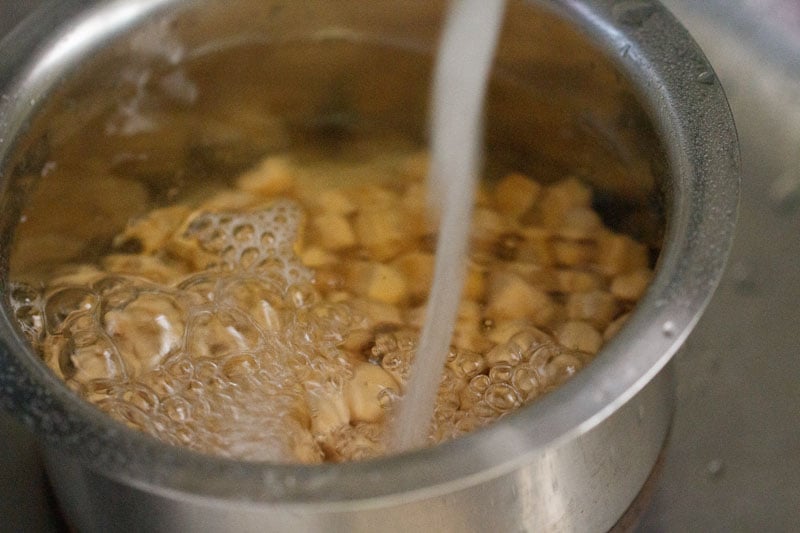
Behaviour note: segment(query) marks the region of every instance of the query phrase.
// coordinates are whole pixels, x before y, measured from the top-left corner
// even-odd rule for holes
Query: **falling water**
[[[465,267],[472,209],[481,162],[483,104],[504,10],[504,0],[453,0],[438,53],[433,89],[431,163],[429,178],[430,202],[435,212],[441,216],[433,282],[427,308],[425,321],[408,385],[393,427],[391,447],[397,452],[426,445],[436,396],[453,331],[465,276]]]

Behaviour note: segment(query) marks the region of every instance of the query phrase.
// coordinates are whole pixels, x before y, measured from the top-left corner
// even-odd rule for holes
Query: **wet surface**
[[[727,92],[740,135],[743,169],[739,226],[728,270],[709,308],[676,361],[678,406],[666,455],[663,475],[651,506],[640,527],[641,531],[794,531],[800,521],[800,337],[797,304],[800,299],[800,269],[796,268],[800,252],[800,4],[794,1],[774,0],[705,1],[665,0],[703,47]]]
[[[795,529],[800,520],[800,331],[797,304],[800,300],[800,269],[796,267],[800,251],[800,4],[793,0],[664,0],[695,36],[708,55],[726,89],[736,118],[742,146],[743,173],[740,221],[729,269],[716,295],[676,363],[678,382],[678,408],[652,504],[641,520],[640,531],[786,531]],[[0,412],[0,531],[60,531],[61,527],[49,496],[33,439],[6,414]],[[0,35],[4,35],[22,15],[41,1],[0,0]]]

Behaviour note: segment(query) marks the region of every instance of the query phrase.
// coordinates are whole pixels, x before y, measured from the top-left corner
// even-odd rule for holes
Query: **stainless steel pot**
[[[81,531],[144,530],[515,531],[605,531],[615,523],[643,485],[663,445],[672,412],[670,360],[690,332],[718,282],[730,246],[738,196],[738,154],[735,131],[722,89],[695,43],[663,7],[651,0],[543,0],[510,3],[490,96],[487,140],[492,158],[551,178],[574,173],[595,186],[608,220],[661,248],[655,281],[627,325],[590,366],[557,391],[484,430],[434,448],[353,464],[302,466],[236,462],[173,448],[119,425],[73,395],[29,350],[6,304],[0,320],[1,403],[40,436],[52,484],[69,524]],[[30,268],[8,260],[22,210],[36,206],[37,195],[57,182],[80,195],[87,168],[146,182],[153,196],[179,194],[209,167],[214,175],[231,174],[277,143],[335,142],[388,129],[422,141],[431,58],[444,5],[440,2],[397,0],[325,2],[120,0],[112,2],[52,1],[0,43],[0,170],[2,174],[0,264],[7,287],[8,270]],[[269,138],[267,123],[242,119],[260,115],[278,115],[291,131],[279,141]],[[118,230],[97,224],[97,233]]]

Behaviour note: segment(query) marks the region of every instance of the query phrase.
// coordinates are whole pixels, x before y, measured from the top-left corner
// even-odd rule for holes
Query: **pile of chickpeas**
[[[308,462],[357,460],[385,453],[388,421],[406,386],[425,312],[435,262],[436,226],[428,214],[425,181],[427,155],[419,153],[374,165],[375,179],[349,179],[345,166],[323,188],[313,174],[287,156],[270,156],[239,177],[235,185],[199,202],[159,207],[130,222],[114,240],[114,250],[93,264],[68,265],[55,272],[41,290],[19,284],[12,296],[24,329],[49,366],[77,392],[127,424],[176,444],[239,458]],[[498,180],[482,183],[476,199],[466,277],[458,317],[431,424],[430,443],[436,443],[479,428],[550,391],[591,361],[605,342],[619,330],[653,278],[647,247],[605,226],[592,204],[592,190],[574,177],[546,185],[520,173],[509,173]],[[186,389],[202,378],[197,361],[223,368],[230,390],[244,391],[247,374],[280,360],[264,346],[281,346],[304,352],[308,383],[325,381],[321,387],[292,383],[291,417],[264,418],[265,425],[291,419],[281,454],[258,455],[253,448],[190,434],[174,439],[159,428],[176,417],[164,407],[177,386],[160,386],[154,381],[172,379],[165,368],[186,361]],[[158,298],[159,291],[194,290],[203,306],[230,293],[230,276],[263,285],[236,293],[236,309],[249,310],[248,327],[257,341],[247,341],[247,334],[231,335],[230,325],[213,323],[200,344],[189,338],[188,300]],[[291,324],[311,324],[297,319],[309,313],[335,317],[324,351],[269,340],[283,336]],[[137,285],[137,301],[103,314],[104,287],[121,278]],[[142,394],[119,394],[109,382],[135,384]],[[213,297],[198,292],[200,278],[217,280]],[[85,331],[77,317],[89,305],[98,307]],[[146,420],[149,410],[165,410],[164,424]],[[67,334],[64,323],[85,336],[79,347]],[[52,311],[53,295],[74,290]],[[85,333],[91,329],[118,357],[112,361],[104,344]],[[259,416],[242,416],[243,424],[258,424]],[[267,285],[275,294],[258,297]],[[236,408],[248,409],[243,396]],[[182,416],[197,408],[187,405]],[[119,403],[132,401],[137,409]]]

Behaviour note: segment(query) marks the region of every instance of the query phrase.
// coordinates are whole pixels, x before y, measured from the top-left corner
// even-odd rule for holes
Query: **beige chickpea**
[[[315,391],[307,395],[308,401],[308,405],[311,416],[311,432],[315,435],[322,435],[327,434],[342,426],[350,423],[350,411],[344,392],[340,391]]]
[[[475,301],[479,301],[484,298],[486,290],[486,268],[472,261],[468,263],[462,297],[463,299]]]
[[[553,251],[557,264],[568,267],[575,267],[589,263],[592,261],[596,253],[596,244],[592,241],[579,241],[556,239],[552,245]]]
[[[552,233],[548,230],[543,228],[532,226],[522,228],[523,241],[517,246],[517,261],[524,262],[548,267],[556,264],[556,256],[553,244]]]
[[[487,293],[487,304],[485,312],[486,317],[495,320],[523,318],[528,318],[536,325],[546,325],[556,314],[555,304],[547,293],[528,284],[520,275],[506,271],[490,272]]]
[[[594,238],[602,227],[602,221],[600,217],[591,207],[585,206],[577,206],[569,209],[565,212],[563,217],[562,226],[558,228],[556,232],[559,237],[571,240],[589,240]]]
[[[123,246],[126,242],[134,241],[140,244],[142,253],[148,254],[155,253],[163,247],[171,235],[176,231],[191,212],[190,208],[184,205],[175,205],[167,207],[156,209],[130,223],[125,230],[114,238],[114,246]]]
[[[460,304],[453,337],[453,343],[456,347],[477,352],[481,352],[487,349],[491,346],[491,342],[483,336],[481,329],[482,316],[481,315],[481,306],[476,302],[468,300],[463,300]]]
[[[341,251],[352,247],[356,245],[357,241],[355,233],[349,220],[343,215],[335,213],[324,213],[313,218],[312,223],[314,229],[318,237],[317,241],[320,247],[332,251]]]
[[[241,190],[264,196],[274,196],[288,191],[293,188],[296,177],[296,170],[292,164],[285,156],[271,156],[264,159],[254,168],[241,175],[237,180],[237,185]]]
[[[357,206],[347,194],[338,189],[327,189],[320,192],[313,197],[313,202],[316,208],[321,211],[328,214],[335,214],[344,216],[348,216],[352,214],[357,210]]]
[[[513,218],[518,217],[532,207],[539,197],[541,190],[541,185],[537,182],[524,175],[517,173],[512,173],[507,175],[499,181],[495,187],[494,194],[494,201],[499,211]]]
[[[134,275],[143,277],[155,282],[168,284],[178,279],[187,273],[178,265],[168,265],[160,259],[154,256],[144,255],[115,254],[104,257],[102,261],[103,268],[109,272],[114,273]]]
[[[598,352],[603,343],[603,337],[591,324],[581,321],[568,321],[556,330],[556,339],[563,345],[568,348],[592,354],[594,354]]]
[[[491,330],[487,333],[487,337],[493,342],[497,344],[502,344],[507,342],[513,337],[524,332],[525,334],[530,336],[531,342],[546,342],[551,340],[548,335],[533,325],[532,322],[526,319],[517,319],[515,320],[506,320],[497,322]]]
[[[610,293],[600,290],[570,294],[567,300],[566,310],[570,319],[586,321],[591,323],[602,330],[615,319],[619,309],[617,301]]]
[[[383,211],[394,207],[400,204],[400,199],[396,193],[380,185],[374,184],[364,184],[342,190],[344,191],[357,208],[357,212],[368,209]]]
[[[425,151],[421,151],[409,155],[405,160],[402,166],[402,170],[405,176],[414,181],[423,181],[427,177],[430,164],[430,159],[429,154]]]
[[[406,219],[409,223],[408,230],[411,238],[416,239],[421,238],[436,231],[437,227],[432,213],[429,209],[427,194],[427,189],[423,183],[411,183],[404,192],[401,199],[401,204],[402,208],[406,213]]]
[[[301,262],[306,266],[310,268],[328,267],[339,261],[336,255],[318,246],[311,246],[302,251],[300,255]]]
[[[413,251],[400,256],[391,263],[395,267],[403,274],[406,279],[410,296],[417,299],[421,299],[427,296],[433,281],[434,265],[435,258],[433,254],[421,251]]]
[[[510,229],[509,222],[498,213],[491,209],[483,207],[479,207],[474,210],[471,233],[471,238],[472,246],[478,251],[491,252],[494,245],[498,238]]]
[[[596,262],[600,269],[605,275],[614,276],[640,269],[647,268],[649,263],[647,248],[626,235],[604,232],[598,240],[598,247],[596,257]]]
[[[400,390],[399,386],[389,373],[379,366],[367,363],[359,363],[354,370],[352,379],[345,385],[344,392],[353,422],[374,422],[384,418],[386,401],[384,397],[387,393],[385,391],[391,391],[387,394],[397,394]]]
[[[554,270],[553,269],[534,263],[527,263],[519,261],[505,263],[505,266],[508,271],[518,274],[528,283],[540,289],[549,292],[556,291],[560,288]]]
[[[649,285],[653,277],[653,273],[650,269],[644,268],[640,268],[631,272],[619,275],[614,278],[611,284],[610,290],[613,295],[621,300],[632,301],[636,301],[641,298]]]
[[[413,246],[412,231],[413,225],[407,216],[406,212],[400,208],[399,202],[395,202],[386,208],[367,208],[362,210],[356,215],[354,226],[359,244],[367,250],[374,259],[381,261],[389,260],[408,250]]]
[[[311,432],[305,429],[297,429],[293,430],[289,438],[289,446],[294,460],[304,464],[316,464],[322,462],[323,456],[321,449],[315,440]]]
[[[546,368],[547,376],[557,384],[561,382],[565,379],[573,375],[583,367],[583,361],[574,353],[563,353],[558,355],[551,361],[547,364]]]
[[[53,272],[53,276],[48,282],[49,287],[57,287],[67,285],[88,285],[105,276],[105,273],[93,265],[69,265],[71,266],[62,267]]]
[[[400,325],[404,323],[401,311],[397,306],[381,302],[356,298],[352,298],[349,294],[347,296],[341,295],[337,298],[331,300],[337,302],[347,301],[354,311],[364,317],[368,327],[384,324],[391,324]]]
[[[409,296],[408,285],[405,277],[399,269],[393,266],[375,262],[357,262],[351,266],[347,276],[349,285],[353,288],[355,293],[378,302],[395,305],[405,302]]]
[[[539,206],[541,220],[545,227],[556,229],[561,227],[568,212],[574,208],[585,208],[591,205],[592,194],[590,189],[576,178],[569,178],[548,186],[543,191]]]
[[[565,293],[582,292],[586,292],[602,288],[604,282],[602,276],[596,272],[574,269],[559,269],[555,274],[559,291]]]

